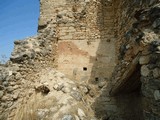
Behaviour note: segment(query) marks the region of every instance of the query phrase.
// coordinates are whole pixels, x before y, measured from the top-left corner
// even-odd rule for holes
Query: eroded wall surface
[[[86,0],[88,1],[80,0],[81,1],[64,0],[60,2],[55,0],[51,1],[41,1],[42,6],[41,11],[40,24],[47,21],[51,21],[52,25],[56,26],[55,28],[56,32],[56,36],[58,40],[57,51],[57,69],[65,74],[72,79],[79,80],[83,82],[87,82],[89,80],[94,81],[98,79],[106,79],[110,78],[114,67],[116,62],[115,48],[116,36],[116,21],[115,17],[116,3],[107,1],[98,1]]]

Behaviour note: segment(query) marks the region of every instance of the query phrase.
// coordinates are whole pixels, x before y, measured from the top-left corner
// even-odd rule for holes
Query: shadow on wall
[[[112,2],[109,2],[105,0],[101,0],[97,5],[98,5],[98,7],[96,11],[97,13],[96,23],[89,22],[91,23],[88,24],[93,24],[90,26],[97,26],[97,29],[91,28],[92,29],[92,33],[90,34],[98,34],[95,32],[99,32],[99,36],[98,37],[99,39],[94,38],[94,40],[92,39],[88,41],[92,43],[92,41],[97,43],[98,45],[99,43],[95,56],[90,58],[90,63],[92,63],[93,64],[90,77],[89,82],[97,85],[108,81],[110,78],[116,63],[115,47],[116,37],[115,14]],[[97,25],[94,25],[95,24]]]
[[[110,90],[111,89],[107,87],[109,86],[104,87],[100,95],[95,101],[95,102],[92,107],[95,111],[95,114],[97,118],[102,118],[102,120],[145,120],[143,119],[142,100],[141,90],[140,73],[140,67],[138,64],[137,66],[132,74],[128,78],[125,82],[121,82],[123,83],[116,89],[117,93],[116,93],[112,96],[111,96],[108,94],[107,94]],[[110,85],[109,87],[111,87]]]
[[[100,39],[98,48],[96,54],[95,60],[93,63],[92,71],[91,73],[90,82],[96,85],[99,89],[103,87],[104,84],[107,87],[104,87],[100,95],[95,101],[95,102],[92,106],[95,111],[95,114],[97,118],[104,120],[143,120],[143,116],[141,104],[140,84],[140,67],[137,66],[136,68],[125,84],[119,89],[122,91],[115,96],[109,96],[109,91],[110,87],[112,87],[110,84],[110,78],[111,76],[116,63],[116,43],[117,35],[116,37],[117,32],[116,19],[116,13],[118,9],[118,5],[119,5],[118,1],[111,1],[109,2],[105,0],[101,0],[101,2],[98,9],[97,16],[97,24],[99,28],[100,32]],[[123,92],[128,90],[132,86],[134,90],[128,93]],[[133,84],[136,79],[138,82],[134,84],[137,86],[133,86]]]

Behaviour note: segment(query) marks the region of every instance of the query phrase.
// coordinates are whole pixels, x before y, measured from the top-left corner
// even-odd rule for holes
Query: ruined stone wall
[[[107,112],[110,119],[118,119],[116,120],[122,119],[128,120],[129,119],[133,120],[137,119],[144,120],[150,119],[154,119],[159,120],[159,113],[156,111],[159,111],[158,99],[159,93],[157,89],[159,85],[157,78],[153,77],[151,70],[148,69],[148,65],[141,66],[142,62],[140,61],[148,61],[149,57],[152,53],[148,54],[149,46],[152,41],[159,41],[158,22],[157,22],[159,18],[158,10],[153,10],[155,4],[159,3],[159,1],[125,1],[121,2],[119,1],[117,13],[117,17],[118,27],[117,26],[118,34],[117,32],[118,38],[116,44],[117,48],[116,51],[119,59],[117,64],[112,75],[111,84],[107,85],[103,90],[101,94],[97,99],[94,105],[98,117],[105,116]],[[151,75],[147,74],[147,80],[148,82],[144,81],[143,73],[147,72]],[[158,76],[159,72],[158,68],[154,69],[154,73]],[[156,60],[158,60],[158,54],[156,54]],[[150,96],[150,99],[147,98]],[[146,11],[151,10],[148,12]],[[158,46],[155,45],[154,47]],[[149,63],[144,63],[147,64]]]
[[[144,95],[143,104],[143,110],[145,119],[154,119],[158,120],[160,117],[159,101],[160,99],[160,92],[159,90],[160,86],[159,82],[160,78],[159,59],[160,61],[159,46],[160,45],[159,41],[153,41],[150,46],[148,50],[148,54],[141,56],[140,61],[139,61],[142,66],[141,69],[141,78],[142,86],[141,91],[142,89],[142,94]]]
[[[5,66],[1,66],[0,73],[1,73],[0,90],[0,119],[5,120],[5,119],[12,120],[15,115],[16,111],[22,103],[25,104],[35,92],[35,83],[44,84],[50,89],[50,94],[58,94],[71,98],[75,103],[82,104],[88,120],[90,118],[86,110],[92,106],[93,110],[89,110],[97,119],[122,120],[135,120],[152,119],[159,120],[160,116],[159,109],[160,92],[159,79],[159,37],[159,6],[155,9],[155,4],[160,2],[157,0],[130,0],[120,1],[114,0],[110,1],[106,0],[41,0],[40,3],[41,4],[38,31],[38,35],[22,41],[15,41],[15,47],[10,60]],[[54,75],[55,73],[53,67],[64,73],[73,80],[72,82],[64,77],[64,75]],[[68,105],[71,103],[66,100],[64,105]],[[79,84],[79,82],[87,82],[90,84]],[[93,85],[89,83],[98,83]],[[59,84],[60,80],[63,84]],[[69,84],[64,82],[64,81],[71,83]],[[49,82],[47,86],[45,82]],[[66,112],[69,114],[70,110]],[[39,76],[44,75],[42,78]],[[44,72],[41,72],[43,68]],[[46,98],[50,98],[48,95]],[[61,112],[65,114],[63,110]],[[80,112],[84,116],[84,113]],[[45,77],[46,72],[48,73]]]
[[[12,53],[9,61],[4,66],[0,66],[1,69],[0,74],[1,72],[0,85],[0,120],[4,120],[9,119],[13,120],[13,116],[14,116],[19,105],[20,105],[25,101],[22,101],[31,95],[35,92],[35,87],[34,83],[36,82],[39,77],[37,74],[38,73],[43,69],[50,67],[50,68],[54,68],[56,67],[54,61],[55,61],[56,51],[56,46],[57,40],[55,36],[55,31],[49,26],[43,27],[43,31],[38,31],[38,35],[24,39],[25,40],[18,40],[14,42],[14,49]]]
[[[119,54],[119,64],[115,67],[115,71],[113,72],[111,89],[110,94],[114,96],[123,96],[123,94],[128,95],[128,96],[134,93],[138,93],[136,100],[138,100],[136,104],[139,104],[139,113],[144,114],[144,118],[142,117],[141,119],[154,119],[159,120],[159,113],[156,111],[159,111],[159,106],[157,101],[159,94],[158,89],[157,91],[158,86],[157,77],[155,77],[155,73],[158,77],[159,71],[157,67],[153,70],[148,66],[152,66],[151,61],[154,59],[150,56],[156,56],[156,61],[157,61],[159,57],[158,52],[156,52],[156,55],[152,52],[149,51],[151,45],[155,47],[151,47],[155,49],[158,47],[159,39],[159,26],[158,22],[159,16],[159,5],[159,1],[129,1],[129,3],[123,2],[122,6],[128,5],[127,7],[121,10],[123,20],[118,23],[123,23],[124,28],[119,31],[120,33],[122,30],[122,34],[119,34],[121,39],[118,44]],[[154,62],[154,66],[157,66],[157,62]],[[128,105],[131,107],[132,103]],[[134,97],[132,95],[133,99],[134,101]],[[123,102],[119,104],[123,104]],[[135,119],[134,117],[133,115],[133,119]],[[125,15],[122,14],[125,13]],[[136,112],[137,111],[131,111]]]
[[[115,37],[116,29],[115,23],[116,21],[115,16],[116,4],[106,1],[95,1],[91,0],[87,1],[82,0],[78,1],[67,0],[59,1],[54,0],[52,1],[41,1],[41,12],[39,24],[45,26],[47,23],[55,28],[57,40],[58,40],[57,49],[57,69],[70,77],[70,78],[84,82],[86,82],[89,80],[94,81],[100,79],[106,79],[110,78],[116,61],[115,48],[116,35]]]
[[[27,98],[29,95],[33,94],[35,90],[34,87],[35,87],[33,83],[38,79],[37,73],[44,69],[48,67],[55,68],[54,59],[55,61],[55,50],[54,50],[56,42],[56,38],[54,36],[54,32],[49,32],[49,33],[44,29],[45,32],[37,34],[39,35],[37,36],[31,37],[24,40],[18,40],[14,42],[15,46],[10,59],[4,66],[0,66],[1,69],[0,74],[1,72],[0,85],[0,115],[1,113],[0,118],[1,120],[12,119],[15,114],[18,107],[18,106],[24,102],[23,99]]]

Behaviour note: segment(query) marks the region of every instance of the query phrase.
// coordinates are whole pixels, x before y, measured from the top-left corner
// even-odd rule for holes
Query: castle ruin
[[[40,0],[40,13],[38,29],[38,35],[21,41],[19,40],[14,42],[15,46],[10,59],[5,65],[1,65],[0,70],[0,120],[159,120],[160,118],[160,0],[126,0],[122,1],[118,0]]]

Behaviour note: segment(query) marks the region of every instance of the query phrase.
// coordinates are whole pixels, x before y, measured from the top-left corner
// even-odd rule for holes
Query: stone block
[[[151,56],[141,56],[139,60],[139,64],[143,65],[149,63],[150,57]]]
[[[41,18],[42,19],[39,19],[38,25],[40,26],[44,26],[48,24],[47,23],[45,19]]]
[[[153,71],[153,77],[156,78],[160,77],[160,69],[159,68],[155,68]]]
[[[0,98],[2,98],[4,94],[4,92],[2,91],[0,91]]]
[[[64,120],[73,120],[73,117],[70,115],[63,115],[65,116],[61,119]]]
[[[154,92],[154,96],[155,100],[160,100],[160,91],[159,90],[155,90]]]
[[[147,66],[148,65],[143,65],[141,68],[141,75],[147,77],[149,75],[150,71]]]
[[[78,109],[78,115],[81,119],[82,118],[86,116],[83,110],[79,108]]]

